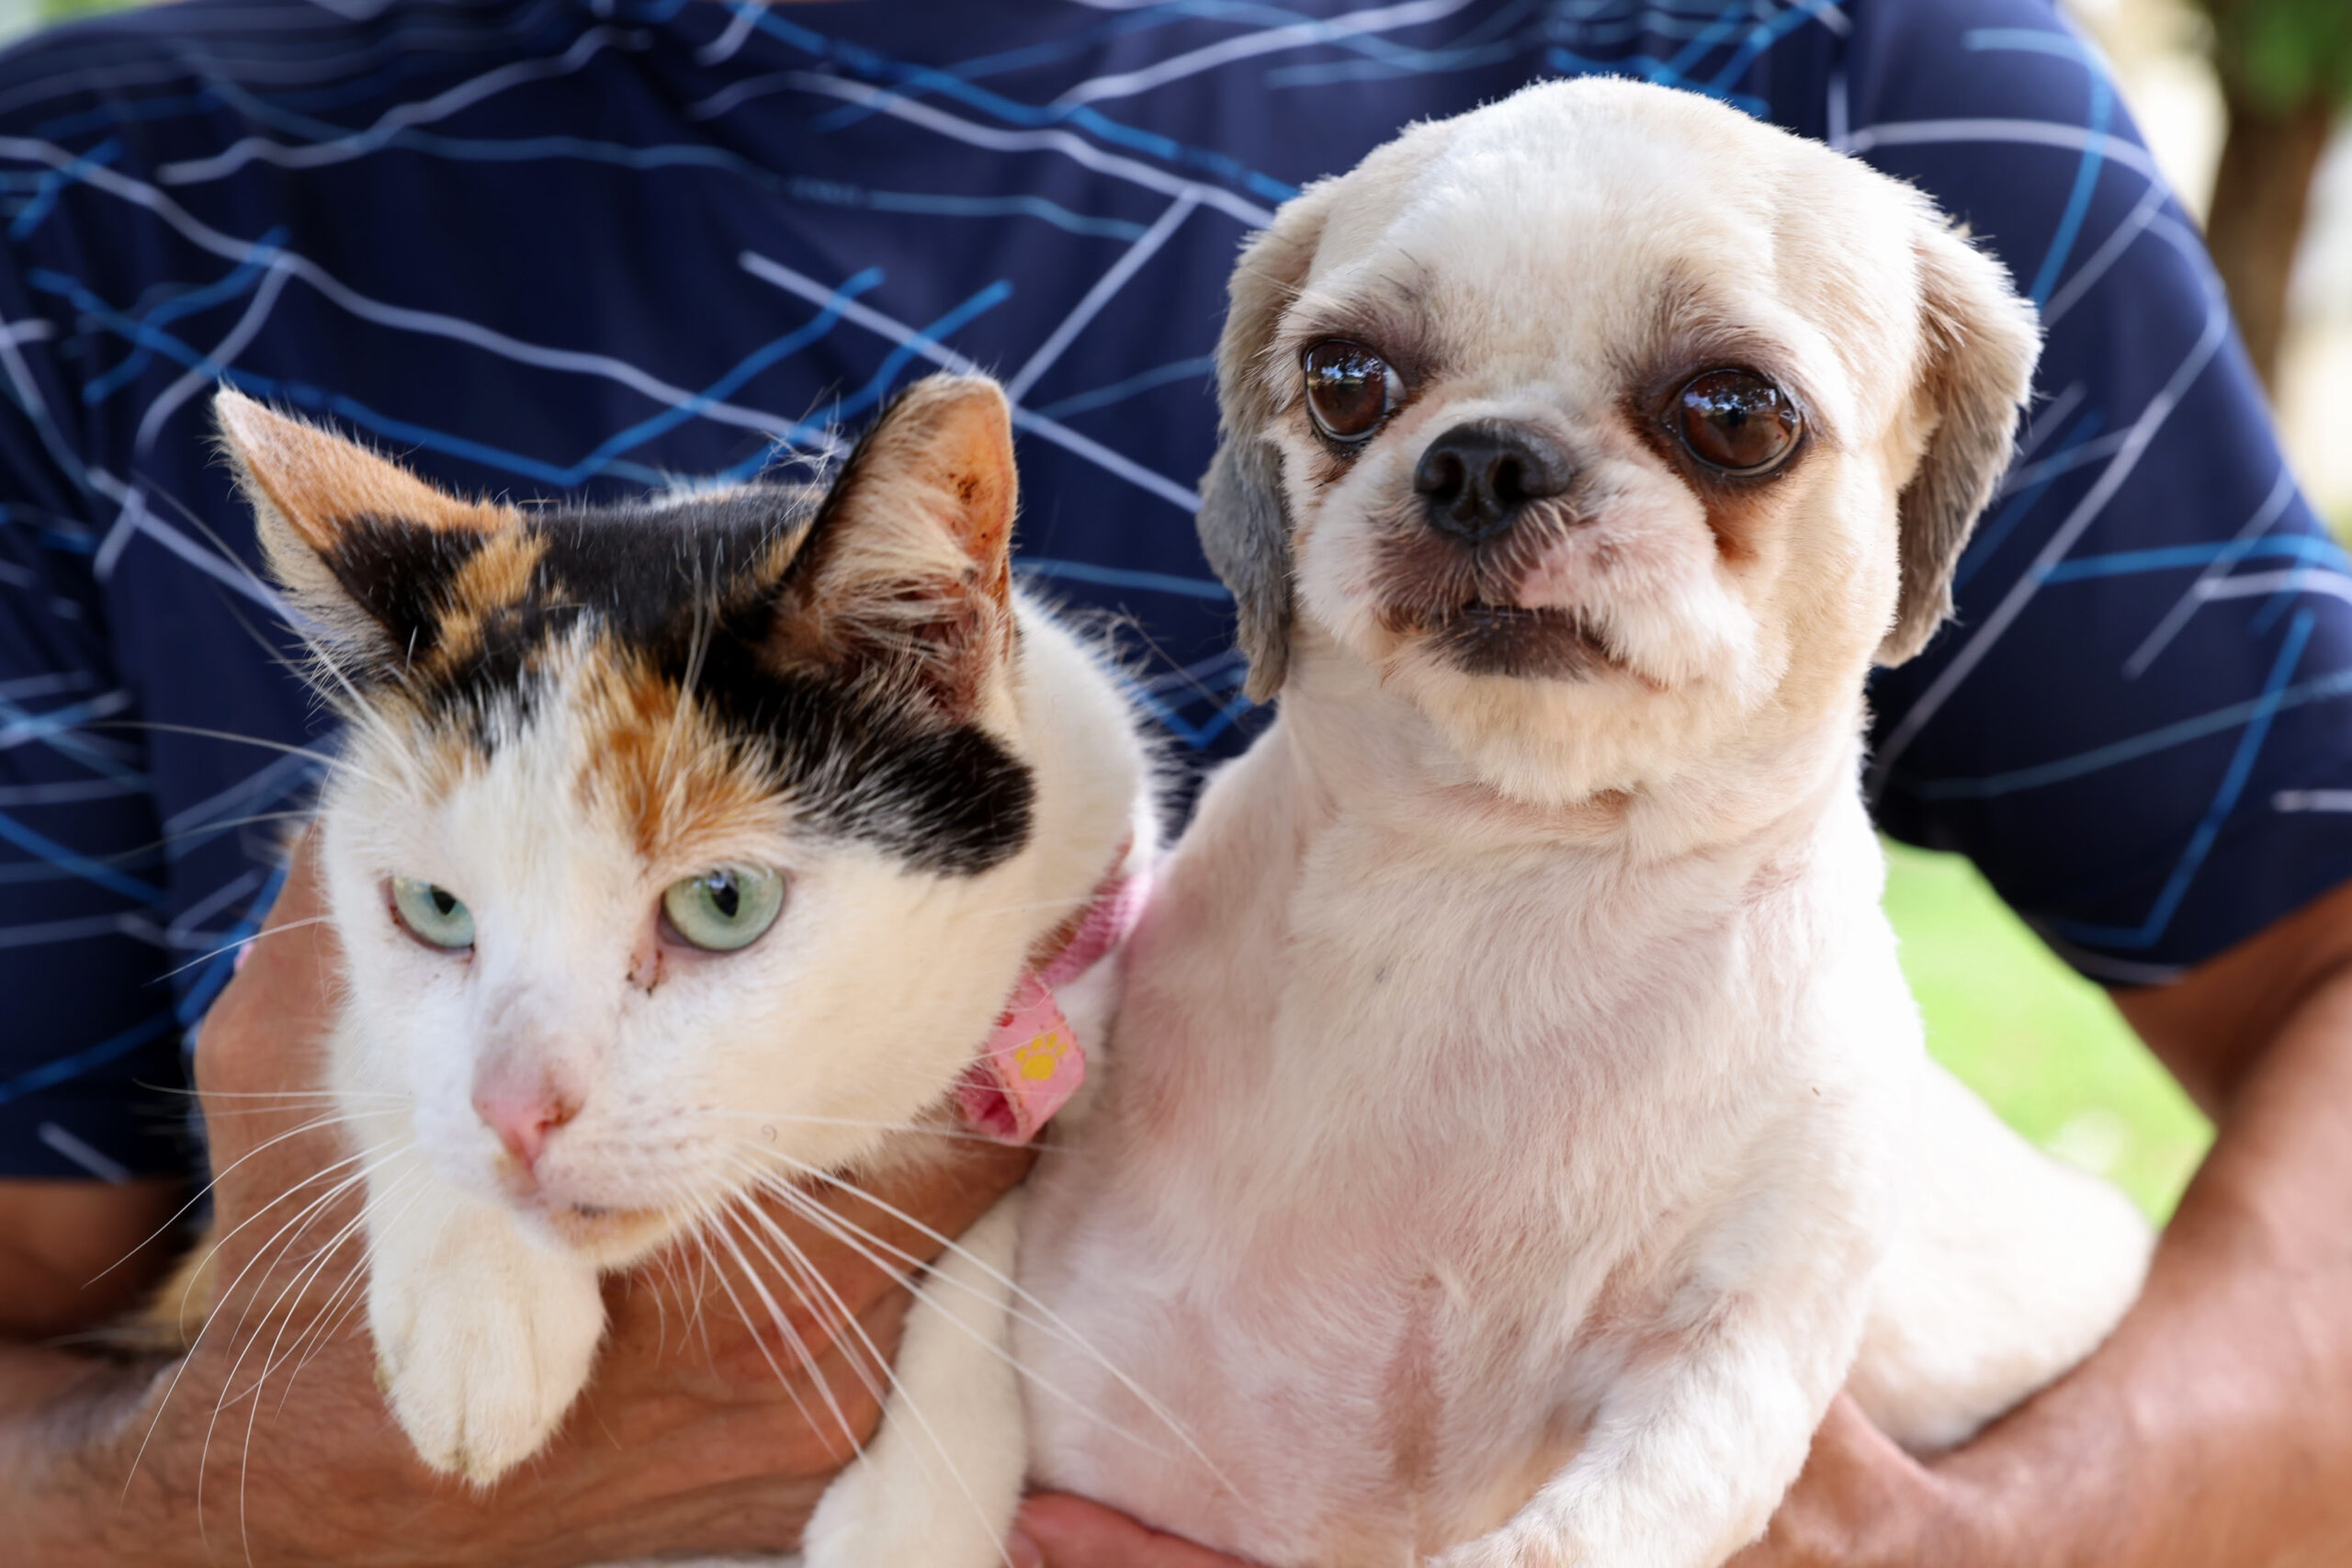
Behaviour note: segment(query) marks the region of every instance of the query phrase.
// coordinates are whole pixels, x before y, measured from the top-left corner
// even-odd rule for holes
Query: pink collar
[[[1148,871],[1124,872],[1128,857],[1123,849],[1116,869],[1099,886],[1066,942],[1051,959],[1026,966],[978,1055],[957,1084],[958,1104],[966,1123],[975,1130],[1010,1143],[1028,1143],[1080,1087],[1085,1076],[1085,1054],[1054,993],[1094,969],[1131,933],[1148,898],[1150,880]]]

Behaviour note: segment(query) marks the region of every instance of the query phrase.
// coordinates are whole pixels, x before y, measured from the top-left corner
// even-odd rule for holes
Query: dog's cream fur
[[[1915,652],[1947,610],[1951,564],[2005,460],[2036,349],[2033,321],[1999,271],[1905,186],[1702,98],[1621,82],[1544,85],[1459,119],[1422,126],[1291,204],[1244,257],[1220,364],[1226,428],[1202,527],[1238,602],[1258,690],[1283,690],[1280,722],[1210,787],[1129,954],[1114,1062],[1032,1185],[1021,1280],[1042,1302],[1014,1330],[1033,1390],[1031,1476],[1277,1568],[1440,1563],[1445,1568],[1708,1568],[1761,1531],[1841,1382],[1897,1439],[1924,1451],[1958,1441],[2089,1352],[2135,1295],[2147,1230],[2113,1190],[2041,1158],[1929,1061],[1879,904],[1883,863],[1856,784],[1868,668]],[[1515,604],[1567,613],[1610,662],[1573,680],[1470,673],[1386,614],[1383,544],[1412,523],[1414,465],[1437,435],[1472,419],[1540,430],[1578,473],[1513,588]],[[1728,363],[1768,374],[1804,411],[1806,444],[1775,479],[1712,491],[1657,439],[1657,401],[1691,374]],[[1351,459],[1317,435],[1302,405],[1301,352],[1339,335],[1410,366],[1405,401]]]

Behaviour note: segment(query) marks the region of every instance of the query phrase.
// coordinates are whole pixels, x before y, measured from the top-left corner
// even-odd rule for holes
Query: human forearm
[[[2164,1237],[2141,1302],[2105,1347],[2077,1371],[1934,1471],[2001,1536],[1971,1561],[2160,1568],[2331,1560],[2352,1545],[2352,1215],[2341,1195],[2352,1190],[2352,972],[2340,972],[2306,993],[2240,1081],[2221,1113],[2218,1143]]]
[[[10,1557],[55,1568],[137,1563],[168,1565],[201,1561],[193,1514],[174,1521],[170,1503],[176,1487],[160,1472],[167,1455],[156,1454],[157,1467],[134,1475],[130,1463],[156,1375],[156,1363],[128,1364],[62,1349],[0,1342],[0,1524]]]

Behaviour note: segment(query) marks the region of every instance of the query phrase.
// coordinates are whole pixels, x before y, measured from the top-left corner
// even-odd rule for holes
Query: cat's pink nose
[[[519,1090],[497,1087],[478,1089],[472,1101],[481,1118],[496,1134],[504,1147],[527,1172],[533,1170],[552,1133],[575,1116],[579,1108],[577,1100],[546,1086]]]

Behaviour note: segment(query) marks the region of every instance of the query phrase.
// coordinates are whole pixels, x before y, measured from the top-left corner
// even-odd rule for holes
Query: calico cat
[[[523,508],[445,495],[380,456],[224,390],[215,409],[272,569],[303,613],[348,731],[319,813],[324,880],[349,978],[328,1070],[367,1171],[368,1318],[390,1411],[432,1468],[486,1484],[541,1448],[587,1379],[605,1322],[597,1280],[753,1191],[921,1156],[895,1129],[967,1124],[1023,1137],[1076,1083],[1069,1033],[1087,1034],[1107,1007],[1120,890],[1152,852],[1153,816],[1136,724],[1110,671],[1011,581],[1015,483],[1006,402],[990,381],[940,376],[903,393],[823,488],[754,484],[620,506]],[[910,1318],[881,1434],[828,1494],[808,1531],[810,1564],[993,1563],[1020,1487],[1019,1393],[1003,1351],[1015,1198],[969,1231]]]

